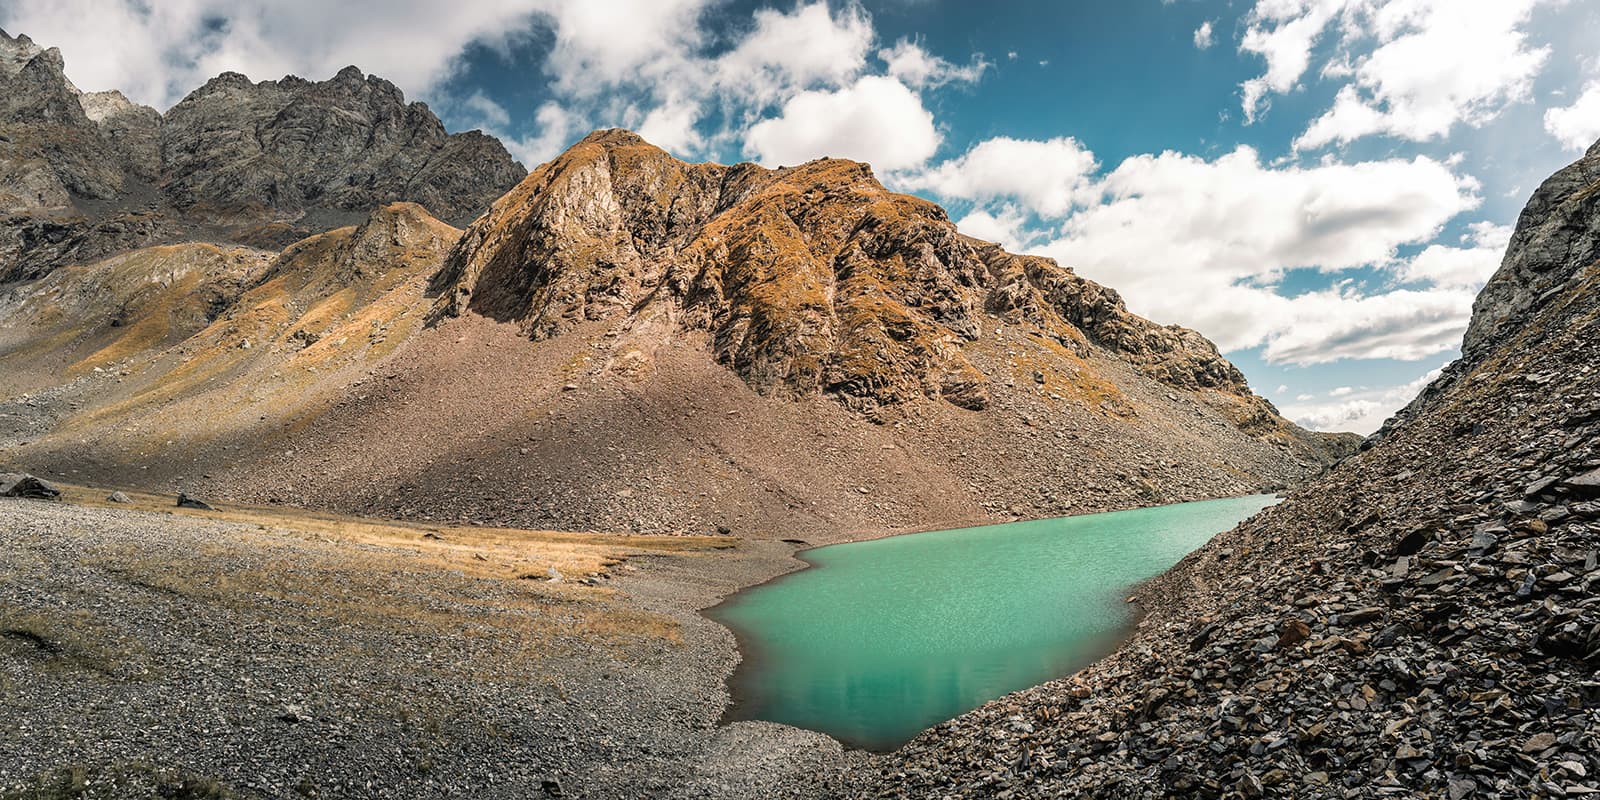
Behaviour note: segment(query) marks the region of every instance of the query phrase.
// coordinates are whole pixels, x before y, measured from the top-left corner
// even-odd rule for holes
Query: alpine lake
[[[728,720],[767,720],[823,732],[850,746],[876,751],[892,750],[927,728],[1008,693],[1073,673],[1112,651],[1136,619],[1125,599],[1131,588],[1165,570],[1216,535],[1278,501],[1269,494],[1138,509],[911,534],[805,550],[797,555],[811,566],[744,591],[706,613],[735,632],[743,658],[730,683],[735,702]]]

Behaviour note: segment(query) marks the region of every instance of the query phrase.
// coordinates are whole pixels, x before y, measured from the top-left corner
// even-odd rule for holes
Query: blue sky
[[[1516,214],[1536,184],[1600,137],[1600,3],[1571,0],[1131,0],[1115,3],[1017,2],[985,6],[952,0],[768,3],[703,0],[401,0],[331,4],[320,0],[8,0],[0,3],[0,26],[62,48],[70,76],[84,89],[120,88],[139,101],[165,108],[212,74],[231,68],[255,78],[327,77],[349,62],[395,81],[411,98],[427,100],[452,130],[482,128],[500,136],[530,168],[596,127],[626,126],[684,158],[783,164],[830,154],[870,161],[885,184],[943,202],[966,232],[1057,259],[1122,292],[1132,309],[1158,321],[1188,325],[1211,337],[1288,416],[1313,427],[1370,431],[1454,356],[1477,289],[1497,265]]]

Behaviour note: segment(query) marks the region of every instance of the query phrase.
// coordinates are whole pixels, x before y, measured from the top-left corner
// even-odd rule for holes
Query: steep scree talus
[[[1015,694],[933,729],[884,762],[860,790],[864,796],[1323,797],[1569,797],[1593,794],[1600,786],[1600,416],[1600,217],[1593,200],[1600,188],[1599,146],[1542,185],[1523,214],[1501,268],[1478,301],[1462,359],[1364,451],[1189,557],[1137,593],[1148,613],[1129,642],[1110,658],[1076,675]]]

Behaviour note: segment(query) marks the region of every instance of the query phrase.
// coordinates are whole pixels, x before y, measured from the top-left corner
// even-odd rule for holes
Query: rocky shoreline
[[[0,798],[167,796],[173,791],[217,791],[216,797],[427,797],[434,796],[767,798],[848,797],[885,756],[847,748],[826,735],[775,723],[731,719],[730,678],[742,655],[736,635],[708,613],[735,593],[806,568],[797,541],[556,534],[517,550],[495,535],[314,514],[227,506],[219,514],[169,513],[141,494],[133,507],[81,504],[104,493],[69,487],[70,504],[0,499],[0,563],[12,565],[0,581],[0,695],[19,723],[0,735]],[[526,565],[566,537],[579,537],[604,550],[594,576],[560,585],[532,581]],[[570,607],[602,616],[592,630],[551,620]],[[418,546],[460,541],[440,562]],[[332,610],[321,587],[340,585]],[[631,635],[640,628],[671,631],[664,637]],[[622,614],[617,628],[603,623],[607,615]]]
[[[123,797],[154,775],[174,775],[233,797],[742,797],[815,796],[819,780],[837,784],[846,765],[861,760],[825,736],[767,723],[718,724],[737,653],[731,633],[698,613],[727,593],[799,566],[784,542],[742,542],[730,549],[669,548],[638,538],[620,548],[604,545],[605,578],[554,584],[484,573],[517,552],[505,542],[466,542],[442,557],[421,547],[439,540],[375,539],[273,518],[249,521],[17,500],[0,500],[0,610],[0,691],[13,723],[0,728],[0,797],[53,797],[51,787],[79,785],[88,797]]]
[[[1502,267],[1479,300],[1462,358],[1357,454],[1278,505],[1214,540],[1139,592],[1149,612],[1129,646],[1077,675],[1014,694],[934,729],[878,765],[861,796],[1336,797],[1581,797],[1600,793],[1600,417],[1600,192],[1600,146],[1544,183],[1521,218]]]

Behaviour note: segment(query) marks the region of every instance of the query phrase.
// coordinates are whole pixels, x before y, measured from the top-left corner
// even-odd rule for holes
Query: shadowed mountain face
[[[1460,358],[1352,457],[1280,504],[1216,539],[1138,593],[1149,613],[1128,646],[1077,676],[1012,695],[925,734],[886,762],[864,797],[999,793],[1014,789],[1019,796],[1369,796],[1530,797],[1593,793],[1600,770],[1594,738],[1600,706],[1600,603],[1600,369],[1600,149],[1599,145],[1540,185],[1520,217],[1501,266],[1478,297]]]
[[[785,170],[680,162],[626,131],[598,131],[531,174],[462,234],[411,203],[386,206],[356,225],[306,239],[276,255],[247,248],[184,250],[185,277],[169,276],[163,249],[140,250],[14,288],[0,305],[22,322],[0,339],[0,396],[30,395],[6,407],[21,421],[6,457],[58,475],[387,515],[581,529],[714,531],[834,539],[868,532],[1011,519],[1246,493],[1311,475],[1353,446],[1354,438],[1308,433],[1281,419],[1201,335],[1129,315],[1116,294],[1046,259],[1022,257],[958,234],[939,206],[884,190],[865,165],[828,159]],[[51,316],[33,311],[60,296],[88,296],[114,273],[128,311]],[[201,318],[178,315],[168,299],[190,284],[212,291]],[[75,381],[59,386],[29,368],[45,354]]]
[[[214,78],[165,114],[130,102],[118,92],[81,93],[65,76],[60,51],[0,33],[0,283],[36,278],[63,264],[87,262],[132,247],[202,238],[278,248],[308,234],[359,221],[367,211],[397,200],[418,202],[440,217],[464,225],[526,174],[497,140],[475,131],[450,135],[424,103],[407,103],[395,85],[350,66],[328,81],[312,82],[293,77],[256,84],[233,72]]]

